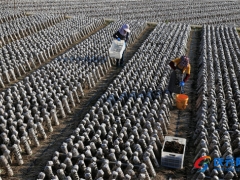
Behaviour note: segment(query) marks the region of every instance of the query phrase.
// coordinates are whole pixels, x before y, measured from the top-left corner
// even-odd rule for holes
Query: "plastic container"
[[[176,97],[176,105],[178,109],[182,110],[186,109],[186,108],[188,104],[188,96],[185,94],[177,94]]]
[[[167,167],[178,169],[182,169],[183,167],[184,158],[186,145],[186,139],[184,138],[169,136],[165,136],[165,138],[162,150],[161,151],[161,165]],[[179,143],[180,144],[184,145],[183,152],[182,154],[169,152],[163,151],[165,146],[165,142],[168,141],[170,142],[175,141]]]
[[[114,39],[111,46],[109,50],[109,56],[112,58],[121,59],[122,57],[123,52],[125,49],[125,41],[123,40],[117,41],[119,40]]]

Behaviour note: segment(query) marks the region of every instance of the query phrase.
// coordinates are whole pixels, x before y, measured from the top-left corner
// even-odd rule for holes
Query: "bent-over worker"
[[[190,61],[188,57],[186,56],[182,56],[179,58],[177,58],[173,60],[169,63],[170,67],[174,70],[171,74],[169,83],[168,88],[168,90],[172,96],[172,93],[181,94],[181,88],[183,88],[186,82],[190,76],[190,72],[191,68],[189,61]]]

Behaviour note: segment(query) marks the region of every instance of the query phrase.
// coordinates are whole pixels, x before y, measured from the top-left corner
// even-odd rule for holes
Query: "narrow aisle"
[[[194,116],[196,100],[195,90],[197,75],[197,63],[199,56],[199,48],[201,39],[201,28],[193,28],[192,26],[189,41],[188,39],[187,50],[186,55],[190,58],[191,70],[190,78],[186,83],[184,87],[184,94],[188,95],[189,99],[187,108],[184,110],[178,110],[176,106],[172,107],[170,120],[171,124],[168,130],[167,136],[174,136],[188,139],[187,140],[187,145],[185,151],[185,153],[183,169],[174,169],[164,168],[165,173],[164,174],[164,178],[167,179],[171,178],[180,180],[189,179],[190,171],[193,165],[192,159],[194,158],[193,149],[191,139],[191,135],[195,128],[194,123]]]
[[[183,120],[186,119],[186,125],[185,123],[186,130],[187,146],[186,146],[184,162],[185,172],[186,179],[190,179],[191,175],[191,170],[193,166],[194,162],[193,163],[194,156],[194,152],[196,147],[194,147],[193,143],[192,136],[195,130],[195,125],[196,123],[194,119],[195,119],[196,113],[195,109],[197,97],[196,91],[198,71],[198,62],[200,54],[201,34],[201,28],[192,28],[191,39],[188,55],[190,56],[192,70],[191,71],[191,78],[189,79],[189,83],[187,83],[186,90],[189,96],[189,105],[188,110],[183,112],[182,117]]]
[[[197,61],[199,56],[198,51],[198,47],[200,43],[200,33],[201,35],[200,29],[193,29],[192,27],[189,41],[188,39],[187,50],[186,55],[190,58],[191,70],[190,78],[189,79],[186,83],[184,87],[184,94],[188,95],[189,99],[187,108],[184,110],[178,110],[176,106],[173,106],[172,110],[171,111],[171,124],[168,135],[171,136],[186,138],[188,137],[189,129],[189,125],[191,121],[193,115],[192,114],[194,110],[195,104],[194,89],[196,70],[197,72]]]

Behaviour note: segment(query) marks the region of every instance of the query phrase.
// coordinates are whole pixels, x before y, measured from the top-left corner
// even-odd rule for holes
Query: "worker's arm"
[[[182,80],[185,82],[189,79],[190,75],[190,72],[191,68],[190,64],[189,64],[185,71],[186,73],[186,75],[184,79]]]
[[[173,61],[172,60],[169,64],[171,68],[175,70],[176,68]]]
[[[126,38],[125,42],[127,43],[129,38],[129,33],[127,32]]]
[[[177,64],[180,63],[181,58],[180,60],[180,58],[177,58],[171,61],[175,63],[173,64]]]
[[[184,77],[183,81],[186,82],[190,76],[190,74],[186,74],[185,79]]]
[[[118,36],[118,31],[113,34],[113,38],[116,38],[117,40]]]
[[[175,70],[176,68],[175,64],[178,64],[180,60],[180,58],[175,58],[177,59],[172,60],[169,64],[171,68]]]

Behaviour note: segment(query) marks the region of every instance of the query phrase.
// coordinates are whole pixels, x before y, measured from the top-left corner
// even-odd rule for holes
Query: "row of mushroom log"
[[[155,169],[160,167],[159,160],[161,157],[160,152],[164,138],[167,133],[171,115],[170,110],[172,107],[172,100],[164,90],[168,83],[167,79],[170,74],[170,68],[166,68],[169,60],[176,57],[185,52],[186,45],[190,30],[190,26],[182,24],[161,24],[159,23],[144,42],[140,48],[128,62],[106,91],[80,122],[77,128],[73,131],[72,135],[63,142],[59,150],[54,153],[52,159],[48,161],[43,171],[39,173],[38,179],[99,179],[97,180],[106,179],[150,179],[156,175]],[[159,36],[159,41],[154,38]]]
[[[9,43],[16,40],[20,39],[25,36],[27,36],[31,34],[54,25],[55,24],[63,20],[65,20],[64,19],[63,15],[52,15],[42,14],[38,14],[36,15],[31,16],[27,16],[20,18],[18,18],[12,21],[4,23],[0,25],[0,35],[1,33],[0,39],[1,43],[0,47]]]
[[[23,11],[39,12],[43,12],[61,14],[66,14],[75,16],[76,14],[86,15],[90,17],[106,17],[112,19],[128,19],[143,20],[153,22],[173,22],[195,24],[201,25],[202,24],[217,24],[240,25],[239,10],[239,1],[224,1],[208,0],[196,2],[197,1],[189,1],[185,0],[181,1],[173,0],[175,1],[161,1],[155,0],[151,1],[133,0],[118,1],[106,0],[102,0],[97,2],[93,0],[87,1],[83,0],[79,1],[74,0],[58,1],[52,0],[30,1],[24,0],[14,5]],[[12,3],[8,3],[8,7],[13,8],[13,1]]]
[[[0,94],[0,130],[1,158],[0,163],[2,167],[6,168],[8,175],[12,177],[13,173],[10,166],[14,164],[22,165],[24,162],[22,157],[25,153],[32,156],[32,148],[39,147],[41,141],[46,139],[50,133],[54,131],[54,126],[58,126],[61,122],[60,118],[64,118],[67,114],[71,114],[74,107],[80,103],[80,99],[84,96],[84,88],[92,88],[104,76],[112,66],[111,59],[107,58],[108,50],[105,48],[113,39],[112,35],[119,27],[123,22],[112,23],[99,31],[68,51],[59,58],[55,59],[45,66],[35,71],[23,80],[16,83],[5,91]],[[145,22],[129,21],[133,35],[131,40],[134,41],[143,30]],[[99,46],[97,51],[90,55],[89,52],[93,52],[94,48],[89,44],[97,45],[100,38],[105,46]],[[78,56],[79,52],[82,53],[80,59],[70,59]]]
[[[196,146],[194,162],[200,157],[207,155],[211,157],[212,161],[205,172],[200,172],[193,168],[193,179],[202,179],[206,178],[219,179],[231,179],[239,177],[239,173],[233,163],[240,154],[239,137],[240,100],[240,94],[239,85],[240,81],[239,76],[239,61],[240,53],[239,49],[240,45],[240,40],[236,28],[225,26],[203,26],[201,49],[201,55],[199,59],[199,68],[197,90],[198,98],[196,104],[197,109],[196,120],[196,129],[193,137],[195,146]],[[214,162],[221,157],[223,160],[223,164]],[[226,163],[227,159],[232,160],[232,163]]]
[[[88,34],[105,23],[103,19],[99,19],[80,17],[76,17],[61,22],[54,25],[49,24],[49,28],[41,30],[36,33],[31,34],[25,37],[7,44],[0,49],[0,86],[3,88],[12,81],[15,81],[17,78],[22,76],[32,69],[36,68],[43,63],[59,53],[63,50],[69,47],[79,40],[84,36]],[[63,16],[59,16],[59,20],[63,18]]]
[[[119,7],[111,9],[117,3],[101,0],[105,3],[109,2],[108,6],[104,8],[101,3],[96,4],[92,1],[85,1],[80,4],[74,1],[69,2],[77,5],[69,9],[69,13],[76,13],[76,8],[85,7],[81,15],[67,19],[62,15],[56,15],[66,7],[60,6],[55,6],[55,15],[48,16],[43,15],[27,16],[23,13],[13,14],[1,12],[0,25],[3,29],[12,27],[13,22],[27,22],[32,18],[39,18],[41,22],[31,23],[32,30],[22,31],[28,25],[16,25],[13,31],[20,34],[15,37],[7,35],[2,36],[2,46],[0,50],[0,86],[3,87],[49,59],[75,43],[83,37],[104,24],[104,19],[95,17],[101,17],[103,11],[113,18],[139,19],[137,20],[119,20],[111,23],[41,68],[35,71],[0,94],[0,165],[9,177],[14,175],[12,168],[13,164],[24,165],[23,154],[33,155],[33,148],[37,148],[60,123],[61,119],[72,113],[72,109],[77,106],[85,95],[84,90],[94,88],[104,75],[105,76],[116,60],[109,58],[108,50],[113,39],[112,35],[125,23],[130,24],[131,32],[129,44],[133,43],[145,29],[147,25],[145,20],[158,21],[172,21],[214,24],[233,24],[233,26],[224,26],[204,25],[202,29],[201,53],[198,63],[196,114],[196,129],[193,136],[195,149],[193,163],[200,157],[208,155],[212,158],[235,159],[240,155],[240,133],[239,129],[240,107],[240,67],[239,63],[240,53],[240,39],[234,23],[239,23],[239,9],[235,2],[226,2],[216,8],[216,1],[195,2],[179,1],[179,11],[175,10],[172,6],[175,2],[167,2],[159,4],[155,1],[149,2],[149,6],[139,5],[139,1],[129,2],[121,2]],[[159,23],[154,29],[131,59],[127,63],[105,92],[80,122],[77,128],[73,130],[72,135],[66,139],[38,175],[37,179],[97,179],[150,179],[156,175],[156,170],[160,165],[162,143],[171,123],[170,119],[172,104],[172,100],[166,89],[172,68],[168,66],[169,61],[186,53],[186,47],[190,32],[190,26],[182,23]],[[231,179],[239,177],[239,173],[231,162],[225,167],[215,166],[213,160],[204,173],[192,168],[192,179]],[[46,5],[54,5],[60,3],[55,1],[45,1]],[[197,13],[193,13],[192,9],[185,9],[186,5],[194,8]],[[207,13],[219,11],[209,18]],[[196,19],[195,14],[201,14],[201,20]],[[121,12],[121,16],[116,16],[115,12]],[[130,9],[139,13],[129,13]],[[170,8],[172,13],[165,14]],[[89,13],[90,17],[86,17],[84,13]],[[88,7],[89,2],[94,6]],[[232,170],[225,171],[224,167]],[[162,11],[156,12],[159,7]],[[38,10],[46,7],[40,6]],[[132,5],[138,6],[137,10]],[[181,10],[181,20],[179,14]],[[230,14],[229,9],[233,10]]]
[[[26,13],[25,13],[21,11],[17,11],[9,10],[5,11],[7,10],[1,10],[0,15],[0,24],[11,21],[15,19],[21,18],[26,16]],[[0,2],[1,7],[3,7],[3,6]]]

